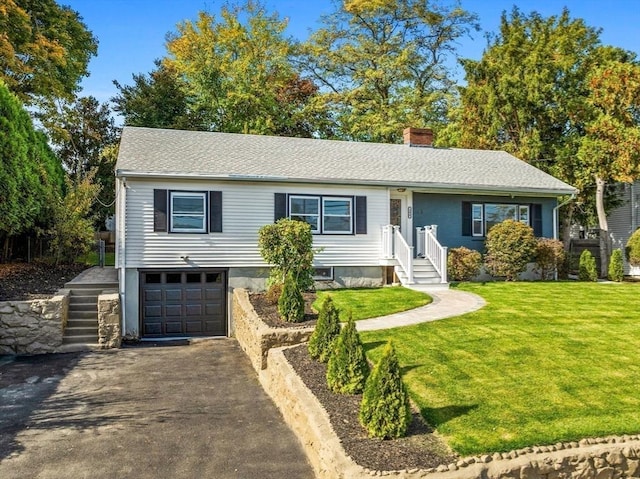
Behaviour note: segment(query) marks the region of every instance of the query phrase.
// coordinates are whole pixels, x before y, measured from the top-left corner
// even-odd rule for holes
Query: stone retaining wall
[[[122,340],[120,310],[120,298],[118,293],[107,293],[98,296],[98,343],[101,349],[116,348],[120,348]]]
[[[284,346],[299,344],[308,340],[313,331],[314,327],[284,328],[272,328],[265,324],[257,315],[250,302],[247,290],[236,288],[233,293],[232,315],[235,328],[234,335],[249,358],[253,366],[258,372],[266,367],[268,354],[271,349]]]
[[[69,290],[60,290],[56,295],[49,299],[22,301],[8,301],[0,302],[0,355],[38,354],[59,352],[62,345],[63,332],[68,318],[69,300]]]
[[[305,385],[285,358],[281,348],[270,351],[267,360],[267,367],[259,371],[259,378],[262,386],[279,408],[285,420],[298,437],[316,474],[318,479],[363,479],[375,476],[386,476],[404,479],[426,478],[431,479],[623,479],[640,478],[640,435],[618,437],[586,439],[579,442],[561,443],[549,446],[531,447],[515,451],[463,458],[454,463],[427,470],[373,471],[359,466],[347,455],[332,427],[326,412],[317,399]]]

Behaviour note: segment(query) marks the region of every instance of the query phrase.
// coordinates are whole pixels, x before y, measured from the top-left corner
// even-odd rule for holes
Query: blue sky
[[[83,80],[83,95],[92,95],[103,102],[118,93],[111,80],[117,80],[122,84],[131,84],[133,73],[147,73],[154,68],[154,59],[165,56],[165,35],[174,30],[177,23],[187,19],[196,19],[198,11],[205,10],[215,14],[224,2],[209,0],[58,0],[80,13],[87,26],[99,40],[98,56],[92,59],[89,68],[91,75]],[[525,14],[535,10],[544,16],[559,14],[564,6],[568,7],[572,16],[582,18],[590,26],[602,29],[601,39],[603,43],[621,47],[640,54],[640,0],[536,0],[507,1],[499,0],[461,0],[462,7],[479,15],[482,31],[469,38],[460,38],[458,53],[463,58],[479,59],[486,44],[484,33],[496,31],[502,11],[511,9],[515,3]],[[266,6],[289,19],[288,34],[303,41],[307,37],[310,30],[319,27],[318,20],[322,14],[330,13],[333,9],[331,0],[266,0]]]

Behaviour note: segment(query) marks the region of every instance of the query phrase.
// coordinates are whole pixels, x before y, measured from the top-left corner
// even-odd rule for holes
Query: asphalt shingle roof
[[[210,132],[201,132],[133,127],[124,127],[116,168],[118,176],[133,176],[138,175],[212,178],[353,184],[371,184],[429,189],[513,192],[527,192],[543,194],[568,194],[576,191],[573,187],[555,178],[503,151],[414,147],[403,145],[322,140]]]

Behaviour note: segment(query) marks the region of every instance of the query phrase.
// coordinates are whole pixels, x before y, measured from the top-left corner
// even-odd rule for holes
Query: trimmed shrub
[[[536,256],[536,268],[540,275],[542,280],[554,279],[554,274],[556,270],[560,271],[564,266],[566,256],[563,243],[558,240],[547,238],[539,238],[537,241],[535,258]]]
[[[360,409],[359,418],[362,425],[367,431],[369,436],[383,439],[403,437],[406,433],[411,420],[411,411],[407,391],[402,381],[399,365],[394,347],[391,342],[388,342],[378,363],[374,368],[366,384]]]
[[[627,242],[625,250],[627,259],[630,265],[637,267],[640,266],[640,228],[633,233]]]
[[[482,264],[482,255],[477,251],[464,247],[461,247],[450,249],[447,260],[447,272],[450,280],[457,281],[468,281],[479,274]]]
[[[278,311],[283,319],[288,322],[301,322],[304,318],[304,299],[301,291],[292,273],[289,273],[286,277],[280,297],[278,301]]]
[[[624,278],[624,272],[623,257],[621,249],[615,249],[612,253],[610,260],[608,271],[608,278],[612,281],[618,282],[622,282]]]
[[[322,362],[327,362],[329,358],[332,348],[334,342],[340,333],[339,310],[336,308],[331,296],[326,296],[321,305],[316,326],[313,333],[310,338],[308,346],[308,350],[311,357]]]
[[[597,281],[597,271],[595,259],[589,250],[584,249],[580,256],[579,267],[579,273],[578,277],[580,281]]]
[[[350,316],[345,326],[341,329],[340,333],[335,341],[328,361],[327,372],[327,384],[330,390],[337,393],[346,394],[357,394],[363,391],[367,377],[369,373],[369,368],[360,337],[356,329],[355,322]]]
[[[537,242],[532,228],[521,222],[513,220],[506,220],[491,228],[487,235],[485,244],[487,251],[485,262],[489,273],[493,276],[505,277],[507,281],[516,281],[519,273],[525,271],[528,263],[533,260],[536,250]]]

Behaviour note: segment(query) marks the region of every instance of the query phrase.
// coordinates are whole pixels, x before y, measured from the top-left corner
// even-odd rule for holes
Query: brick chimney
[[[431,147],[433,143],[433,133],[431,129],[427,128],[419,128],[407,127],[403,131],[404,144],[409,146],[416,147]]]

